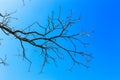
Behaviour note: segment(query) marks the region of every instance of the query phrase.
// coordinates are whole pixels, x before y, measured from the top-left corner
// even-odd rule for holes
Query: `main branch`
[[[47,22],[48,22],[47,26],[43,26],[38,23],[37,21],[27,27],[23,30],[14,30],[14,29],[9,27],[8,25],[9,23],[10,15],[2,15],[1,17],[3,18],[1,22],[0,23],[0,29],[7,35],[12,35],[17,39],[20,41],[20,45],[22,49],[22,57],[30,63],[30,67],[32,63],[32,61],[28,59],[26,55],[26,51],[24,43],[27,43],[31,45],[40,49],[41,50],[41,54],[44,58],[44,62],[43,63],[41,73],[48,60],[49,59],[50,59],[55,63],[56,63],[56,59],[54,55],[53,57],[50,52],[52,51],[58,58],[61,58],[61,56],[59,52],[59,50],[63,50],[64,54],[68,54],[69,58],[70,57],[74,64],[79,64],[87,68],[88,68],[88,66],[75,58],[75,54],[76,55],[80,56],[79,55],[83,56],[83,58],[87,59],[92,57],[91,55],[86,53],[82,51],[78,51],[77,48],[75,41],[76,43],[76,41],[82,44],[82,45],[86,45],[88,44],[80,40],[80,36],[81,37],[84,35],[90,35],[90,33],[80,32],[81,33],[71,34],[69,31],[69,27],[72,27],[75,22],[81,19],[79,18],[73,19],[72,16],[72,11],[71,14],[63,19],[61,19],[61,12],[60,10],[58,17],[54,17],[54,11],[50,17],[49,15]],[[65,43],[67,44],[65,45],[71,45],[75,48],[72,49],[69,49],[64,46],[64,45],[57,41],[62,40],[62,39],[70,42],[70,44]],[[37,30],[31,30],[32,27],[37,24],[37,27],[42,31],[40,32]],[[41,43],[38,43],[38,41],[41,41]],[[1,60],[2,62],[2,59]]]

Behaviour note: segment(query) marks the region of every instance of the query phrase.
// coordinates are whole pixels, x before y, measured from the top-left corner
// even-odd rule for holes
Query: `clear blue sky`
[[[30,0],[25,0],[26,4],[26,6],[22,6],[22,1],[20,0],[0,0],[0,12],[3,13],[8,12],[17,11],[13,16],[19,19],[17,20],[12,20],[11,23],[15,27],[22,28],[28,25],[37,20],[38,21],[43,24],[46,22],[47,17],[53,10],[57,13],[59,10],[59,6],[62,6],[63,12],[63,16],[68,14],[70,9],[73,9],[74,15],[75,16],[82,16],[82,18],[80,22],[76,24],[74,31],[76,31],[79,29],[83,28],[86,30],[94,29],[96,31],[95,32],[90,40],[91,44],[87,49],[90,53],[93,53],[94,58],[90,64],[89,62],[89,64],[91,68],[87,69],[81,66],[75,66],[73,72],[67,72],[68,66],[65,61],[60,61],[62,62],[57,64],[60,66],[56,68],[53,64],[48,65],[45,69],[43,74],[39,75],[38,74],[40,67],[39,61],[36,60],[41,60],[37,57],[37,53],[33,53],[36,55],[30,54],[28,55],[34,62],[31,69],[31,72],[27,72],[28,66],[27,62],[21,60],[21,58],[15,56],[16,53],[20,52],[19,43],[12,37],[7,37],[3,35],[0,31],[0,38],[4,38],[4,40],[0,42],[3,44],[0,47],[0,54],[1,58],[4,54],[8,54],[8,60],[9,66],[5,66],[0,65],[0,80],[120,80],[120,1],[118,0],[34,0],[28,1]]]

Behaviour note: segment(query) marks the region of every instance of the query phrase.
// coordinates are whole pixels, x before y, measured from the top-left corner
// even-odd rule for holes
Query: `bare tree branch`
[[[23,44],[27,43],[31,45],[40,49],[41,50],[41,54],[44,58],[41,70],[40,72],[42,72],[44,67],[48,61],[48,59],[51,59],[56,65],[56,57],[59,59],[62,59],[61,54],[60,55],[59,50],[61,50],[70,57],[74,64],[78,64],[83,66],[87,68],[88,68],[88,66],[75,58],[75,55],[81,56],[86,59],[87,62],[88,60],[88,59],[92,58],[92,55],[86,53],[82,51],[77,50],[76,42],[78,42],[83,45],[87,45],[87,43],[83,42],[80,38],[86,35],[88,36],[89,35],[90,37],[91,32],[81,32],[73,34],[70,31],[69,33],[69,28],[72,27],[75,22],[80,20],[80,18],[79,17],[74,19],[72,17],[72,12],[71,10],[71,14],[63,19],[61,19],[61,8],[58,17],[56,17],[54,16],[54,12],[52,12],[52,15],[48,17],[47,23],[48,22],[47,26],[44,26],[40,25],[40,23],[36,21],[32,24],[27,27],[23,30],[15,30],[12,28],[10,28],[8,24],[9,24],[10,14],[7,14],[3,16],[2,15],[3,19],[0,23],[0,29],[7,35],[13,35],[16,39],[20,41],[20,45],[22,49],[22,55],[23,59],[27,60],[30,64],[31,67],[32,61],[27,58],[26,53],[25,45]],[[57,41],[62,40],[63,39],[70,42],[70,44],[68,44],[64,41],[67,44],[64,44],[69,46],[71,44],[73,47],[73,49],[66,48],[64,45]],[[37,30],[33,30],[31,29],[36,23],[40,30],[41,28],[41,32],[40,32]],[[55,56],[51,55],[50,51],[56,55],[57,56]],[[38,41],[41,41],[41,43],[38,43]],[[3,60],[1,59],[2,62],[0,63],[3,63]],[[30,66],[29,69],[30,71]],[[24,3],[24,0],[23,1]]]

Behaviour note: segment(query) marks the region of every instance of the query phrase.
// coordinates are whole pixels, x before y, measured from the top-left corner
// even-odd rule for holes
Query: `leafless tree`
[[[56,65],[56,56],[59,59],[61,59],[61,53],[58,51],[62,50],[63,54],[68,55],[73,62],[73,64],[78,64],[83,66],[87,68],[88,68],[87,64],[85,64],[80,61],[76,59],[76,56],[82,56],[87,61],[89,61],[92,57],[92,55],[90,54],[88,54],[83,51],[81,51],[77,50],[77,45],[78,43],[83,45],[84,46],[88,45],[88,43],[83,42],[80,38],[84,36],[89,35],[92,33],[90,32],[81,32],[75,33],[69,32],[69,28],[71,28],[75,23],[76,22],[80,20],[80,17],[76,18],[73,18],[72,10],[70,13],[70,15],[65,17],[66,18],[61,17],[61,8],[57,17],[54,16],[54,12],[52,12],[51,16],[48,17],[47,22],[47,26],[43,26],[38,22],[37,21],[26,27],[25,29],[21,30],[20,29],[16,30],[8,25],[11,18],[11,14],[1,14],[2,20],[1,22],[0,20],[0,28],[2,32],[8,36],[13,35],[20,43],[20,45],[22,49],[22,55],[23,59],[27,60],[30,64],[29,69],[30,71],[30,67],[32,63],[32,62],[26,55],[26,51],[25,44],[27,44],[32,45],[32,46],[40,49],[41,51],[42,52],[37,54],[39,54],[44,57],[44,58],[41,70],[40,72],[42,72],[44,67],[45,67],[46,63],[50,61],[48,60],[51,59]],[[65,47],[64,45],[60,43],[60,41],[64,41],[64,43],[66,42],[65,46],[66,45],[74,47],[73,48],[73,49]],[[40,33],[38,30],[32,30],[31,27],[32,29],[35,24],[41,31]],[[4,64],[5,65],[6,58],[4,59],[0,58],[0,64]],[[70,43],[67,43],[68,42]]]

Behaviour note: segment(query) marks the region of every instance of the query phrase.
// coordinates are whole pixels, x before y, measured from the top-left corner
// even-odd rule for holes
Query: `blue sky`
[[[92,34],[92,38],[88,40],[90,40],[91,44],[86,50],[93,54],[94,58],[89,64],[91,68],[87,69],[81,66],[75,66],[73,72],[69,72],[67,71],[68,67],[68,65],[66,65],[65,61],[60,61],[62,62],[57,64],[60,66],[56,68],[53,64],[47,65],[44,70],[44,74],[38,75],[38,74],[40,67],[39,61],[35,61],[39,59],[36,52],[36,55],[30,54],[29,56],[32,60],[31,56],[32,56],[35,63],[33,63],[31,70],[31,72],[27,72],[28,66],[27,62],[21,60],[23,59],[20,58],[15,56],[16,53],[20,52],[21,48],[20,50],[19,44],[12,36],[10,37],[6,36],[2,33],[0,32],[1,37],[5,39],[1,41],[2,45],[0,47],[0,56],[2,56],[7,53],[9,66],[4,66],[0,65],[0,80],[119,80],[120,78],[119,73],[120,75],[120,34],[120,19],[120,1],[118,0],[88,0],[38,0],[34,0],[28,1],[30,0],[25,0],[26,4],[27,5],[23,6],[21,0],[0,0],[0,11],[1,13],[17,11],[13,16],[19,19],[17,20],[12,20],[11,23],[14,27],[22,28],[28,25],[37,20],[38,21],[42,24],[43,24],[43,26],[46,21],[48,15],[54,10],[56,14],[57,14],[59,10],[59,5],[60,7],[61,5],[63,13],[62,11],[63,16],[69,14],[69,10],[73,8],[74,16],[82,16],[81,21],[74,26],[75,27],[74,31],[78,31],[80,29],[89,30],[93,29],[96,33]]]

